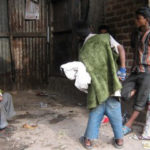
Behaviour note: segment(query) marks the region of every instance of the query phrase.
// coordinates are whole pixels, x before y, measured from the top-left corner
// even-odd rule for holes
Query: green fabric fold
[[[87,40],[83,46],[82,47],[79,53],[79,60],[84,63],[85,66],[91,77],[91,84],[89,87],[88,92],[87,103],[87,107],[90,109],[94,108],[98,105],[104,102],[110,96],[116,91],[122,88],[121,84],[118,78],[116,73],[117,71],[116,58],[113,53],[114,53],[111,48],[110,45],[110,35],[108,34],[98,34],[100,35],[96,35]]]

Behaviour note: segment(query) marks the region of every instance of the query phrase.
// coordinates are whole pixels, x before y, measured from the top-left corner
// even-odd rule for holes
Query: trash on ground
[[[80,103],[77,103],[78,106],[82,106],[84,104]]]
[[[134,134],[135,135],[129,136],[129,139],[139,140],[138,136]]]
[[[48,104],[47,106],[47,103],[40,102],[40,107],[43,108],[47,108]]]
[[[38,92],[37,91],[36,96],[48,96],[48,93],[45,91],[41,91],[43,92]]]
[[[150,141],[142,141],[142,144],[145,149],[150,149]]]
[[[108,123],[109,122],[109,118],[106,116],[104,116],[102,122],[103,123]]]
[[[50,120],[49,121],[50,124],[55,124],[62,121],[66,119],[66,116],[64,115],[60,115],[62,114],[58,115],[57,117]]]
[[[23,128],[30,129],[34,129],[38,126],[37,125],[33,125],[25,124],[24,123]]]
[[[60,139],[61,139],[65,137],[66,135],[65,131],[59,131],[57,136],[59,140]]]

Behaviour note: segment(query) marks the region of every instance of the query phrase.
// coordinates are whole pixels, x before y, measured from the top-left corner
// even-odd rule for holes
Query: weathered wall
[[[134,55],[131,48],[130,47],[130,39],[131,33],[135,27],[134,18],[136,9],[142,6],[148,5],[147,4],[147,0],[123,0],[125,1],[119,0],[106,0],[105,3],[105,15],[104,13],[105,18],[105,22],[110,28],[110,30],[113,35],[125,48],[126,52],[126,57],[127,61],[126,63],[128,71],[129,73],[132,63],[133,55]]]
[[[39,4],[31,3],[25,3],[28,1],[12,0],[7,1],[5,0],[0,0],[0,11],[1,15],[0,20],[1,20],[0,27],[0,88],[5,89],[13,89],[11,88],[20,89],[35,87],[45,84],[48,80],[48,57],[49,49],[47,48],[49,43],[48,38],[47,30],[48,28],[47,24],[48,24],[47,4],[47,0],[39,0]],[[25,12],[28,12],[26,8],[30,8],[29,6],[36,6],[37,10],[39,5],[39,18],[37,19],[26,18]]]
[[[83,20],[91,25],[93,29],[93,31],[97,31],[98,26],[103,22],[104,10],[104,4],[103,0],[75,0],[77,1],[71,0],[65,0],[61,1],[57,0],[54,0],[52,4],[51,2],[53,14],[53,19],[51,22],[51,26],[53,26],[53,30],[51,32],[53,36],[51,43],[53,43],[53,45],[51,49],[52,59],[52,66],[51,64],[52,75],[60,75],[59,67],[62,64],[70,61],[77,60],[78,56],[79,46],[75,32],[74,25],[74,23],[78,22],[79,20]]]
[[[95,32],[96,31],[97,31],[99,25],[103,23],[104,19],[104,0],[90,0],[89,3],[89,8],[88,21],[91,26],[92,24],[92,26]]]
[[[75,39],[74,29],[73,27],[74,23],[78,21],[80,17],[80,0],[72,1],[74,0],[66,0],[58,1],[60,0],[55,0],[54,2],[50,4],[51,6],[51,26],[51,42],[50,40],[51,47],[50,52],[51,50],[51,69],[51,76],[61,75],[60,74],[60,65],[66,63],[75,59],[77,59],[77,50],[78,52],[76,37]]]
[[[104,13],[105,19],[104,21],[110,28],[111,33],[115,38],[118,41],[123,45],[126,51],[126,64],[128,73],[130,72],[131,68],[133,62],[134,52],[131,48],[130,43],[131,32],[134,30],[135,26],[134,18],[135,16],[135,11],[142,6],[147,6],[148,4],[147,0],[123,0],[125,1],[119,0],[106,0],[105,3],[105,9]],[[133,100],[131,100],[126,103],[122,102],[122,106],[123,112],[126,111],[130,114],[132,113],[132,110]],[[143,122],[145,119],[145,112],[142,112],[138,118],[138,121]]]

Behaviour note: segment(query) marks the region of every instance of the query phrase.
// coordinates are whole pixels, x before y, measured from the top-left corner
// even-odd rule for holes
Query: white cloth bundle
[[[84,92],[87,93],[88,86],[91,82],[91,78],[89,74],[86,70],[86,69],[85,65],[81,62],[77,61],[72,61],[74,62],[71,62],[64,64],[60,66],[60,69],[63,70],[67,78],[71,80],[75,80],[75,87],[79,89],[79,90]]]

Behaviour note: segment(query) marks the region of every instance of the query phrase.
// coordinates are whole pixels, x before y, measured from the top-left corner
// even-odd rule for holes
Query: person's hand
[[[122,68],[122,67],[118,70],[117,74],[118,78],[122,81],[124,81],[126,76],[126,68]]]
[[[0,102],[4,99],[2,98],[4,97],[0,96]]]

